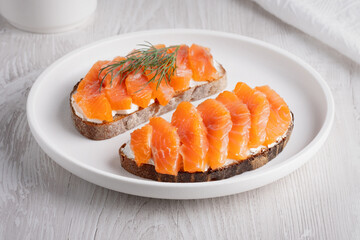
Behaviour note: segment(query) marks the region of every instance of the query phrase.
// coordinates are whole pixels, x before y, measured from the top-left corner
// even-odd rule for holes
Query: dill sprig
[[[105,71],[105,75],[101,78],[100,91],[106,77],[110,75],[111,79],[110,84],[112,84],[113,79],[121,75],[120,83],[131,73],[135,74],[141,71],[148,76],[152,76],[145,85],[145,87],[152,82],[156,82],[156,88],[158,88],[163,80],[168,84],[172,75],[173,75],[176,68],[176,59],[178,50],[181,45],[177,45],[161,48],[157,48],[149,42],[145,42],[144,44],[139,44],[140,48],[136,49],[127,55],[125,60],[118,61],[114,62],[100,69],[99,76],[100,78],[101,73]],[[170,49],[174,50],[170,52],[167,51]]]

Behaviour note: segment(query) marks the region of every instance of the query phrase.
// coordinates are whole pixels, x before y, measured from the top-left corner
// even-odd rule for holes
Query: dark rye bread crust
[[[189,172],[179,172],[177,176],[170,175],[166,174],[156,173],[154,165],[148,164],[143,164],[142,166],[138,167],[134,160],[134,159],[128,157],[123,151],[126,145],[126,143],[121,146],[119,150],[120,160],[122,167],[129,172],[133,174],[141,177],[158,181],[163,182],[202,182],[226,179],[227,178],[240,174],[247,171],[253,170],[260,167],[264,165],[277,156],[285,147],[291,135],[293,129],[294,123],[294,117],[292,113],[292,121],[286,134],[285,137],[274,146],[270,148],[265,149],[261,152],[245,160],[224,167],[219,169],[211,170],[211,169],[205,172],[187,173]]]
[[[79,82],[74,87],[70,95],[71,116],[74,122],[76,129],[83,135],[88,138],[95,140],[102,140],[111,138],[116,136],[138,126],[139,125],[149,120],[150,117],[159,116],[170,111],[175,109],[180,102],[187,101],[195,101],[215,94],[225,89],[227,83],[226,72],[224,68],[219,63],[220,71],[220,76],[218,79],[208,82],[205,84],[193,87],[183,92],[177,93],[165,107],[156,102],[146,108],[142,108],[133,113],[125,115],[121,115],[119,114],[114,117],[114,121],[111,122],[95,123],[87,121],[77,116],[73,107],[71,99],[73,94],[76,92]]]

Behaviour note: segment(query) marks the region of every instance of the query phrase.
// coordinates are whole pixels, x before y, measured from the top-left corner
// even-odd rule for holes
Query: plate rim
[[[176,33],[217,36],[239,40],[254,44],[280,54],[285,57],[295,62],[314,76],[314,80],[319,84],[324,94],[327,103],[325,119],[317,135],[300,151],[286,160],[276,165],[262,173],[263,175],[274,174],[274,172],[280,172],[285,168],[292,166],[290,171],[258,187],[264,186],[289,174],[308,161],[313,154],[315,154],[324,143],[330,132],[333,124],[335,112],[335,106],[333,97],[329,86],[319,73],[303,60],[297,56],[279,47],[263,41],[238,34],[212,30],[196,29],[163,29],[140,31],[116,35],[112,37],[99,40],[71,51],[48,66],[37,78],[32,86],[27,99],[26,108],[27,117],[31,132],[44,152],[53,160],[68,171],[78,176],[76,173],[78,169],[75,171],[68,169],[63,162],[56,158],[61,158],[71,165],[102,177],[110,178],[119,181],[137,185],[157,187],[160,188],[192,188],[231,184],[236,183],[236,179],[232,178],[220,181],[189,183],[172,183],[152,181],[145,179],[130,178],[105,171],[76,160],[72,158],[68,159],[55,148],[48,145],[36,129],[38,127],[35,123],[36,118],[33,113],[33,107],[32,103],[42,82],[46,80],[46,75],[63,62],[78,54],[89,49],[121,39],[131,38],[141,35],[152,35],[168,33]],[[97,185],[112,189],[87,178],[80,177]],[[243,181],[251,180],[258,176],[249,174]],[[307,158],[302,161],[294,161],[303,155]],[[137,195],[150,197],[147,195],[135,194]],[[124,191],[120,191],[125,193],[134,194]],[[172,198],[175,199],[186,199],[184,198]],[[119,191],[117,189],[112,190]]]

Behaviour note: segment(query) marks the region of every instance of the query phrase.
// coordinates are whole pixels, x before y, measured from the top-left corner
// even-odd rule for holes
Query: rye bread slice
[[[211,169],[205,172],[187,173],[189,172],[179,172],[177,176],[175,176],[166,174],[156,173],[154,165],[148,164],[143,164],[142,166],[138,167],[134,159],[125,154],[124,149],[126,146],[125,142],[119,149],[120,160],[122,167],[129,172],[135,175],[145,178],[163,182],[202,182],[226,179],[227,178],[261,167],[277,156],[283,150],[290,138],[294,124],[294,117],[292,113],[292,121],[285,136],[272,147],[264,149],[260,152],[240,162],[237,162],[218,169],[213,170]]]
[[[185,101],[195,101],[215,94],[225,89],[227,83],[226,72],[222,65],[218,63],[219,78],[208,82],[204,84],[192,87],[185,91],[176,93],[176,94],[165,107],[161,105],[156,101],[146,108],[141,108],[133,113],[124,115],[120,114],[115,115],[112,122],[103,121],[102,123],[96,123],[87,121],[76,115],[72,102],[72,95],[75,93],[80,82],[75,85],[70,95],[71,116],[74,122],[76,129],[83,135],[88,138],[95,140],[102,140],[111,138],[116,136],[138,126],[139,125],[149,120],[150,117],[159,116],[170,111],[175,109],[180,102]]]

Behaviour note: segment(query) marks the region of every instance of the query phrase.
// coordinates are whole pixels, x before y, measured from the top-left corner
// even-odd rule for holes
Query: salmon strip
[[[189,88],[190,82],[191,79],[193,74],[190,66],[189,57],[189,47],[186,45],[181,45],[178,50],[176,58],[176,68],[173,75],[170,79],[170,84],[176,92],[177,91],[184,91]]]
[[[221,103],[230,111],[231,119],[233,124],[230,132],[229,133],[228,158],[238,160],[242,160],[248,157],[248,152],[249,133],[251,125],[251,117],[250,112],[246,105],[240,101],[238,97],[232,92],[224,91],[215,99]]]
[[[265,94],[270,104],[270,113],[269,120],[266,127],[266,139],[264,143],[266,145],[276,142],[278,138],[284,135],[288,129],[291,122],[291,115],[290,110],[285,101],[273,90],[268,86],[262,86],[254,88],[264,94]]]
[[[213,64],[213,58],[211,54],[209,49],[195,44],[192,44],[189,50],[189,58],[190,66],[192,70],[193,74],[193,79],[196,81],[210,81],[215,79],[219,76],[218,75],[217,71]]]
[[[164,119],[160,117],[154,117],[150,119],[150,124],[153,128],[153,132],[152,136],[151,147],[152,154],[155,166],[155,170],[159,173],[173,175],[177,175],[177,174],[181,167],[181,158],[179,153],[180,147],[180,141],[179,137],[177,133],[177,129]]]
[[[148,124],[143,127],[132,132],[131,134],[131,138],[130,147],[134,154],[134,157],[135,161],[139,167],[143,165],[144,163],[148,163],[151,158],[151,148],[152,130],[152,126]]]
[[[110,88],[115,79],[113,75],[113,79],[111,82],[112,77],[111,72],[108,74],[106,74],[110,71],[107,71],[106,67],[110,65],[114,64],[118,62],[126,59],[125,57],[117,56],[111,61],[105,61],[108,63],[106,63],[100,67],[104,69],[100,72],[99,77],[99,78],[101,82],[103,78],[104,79],[102,85],[103,88]],[[113,70],[114,76],[121,68],[121,66],[118,67]]]
[[[94,64],[90,70],[79,84],[76,93],[72,95],[75,101],[81,109],[85,117],[89,119],[96,119],[108,121],[113,121],[111,105],[107,99],[104,91],[100,91],[100,86],[101,82],[98,75],[101,68],[104,64],[108,63],[108,61],[99,61]]]
[[[103,65],[110,63],[108,62],[110,61],[97,61],[91,68],[86,75],[80,82],[77,88],[77,92],[82,92],[82,90],[86,91],[85,88],[86,90],[88,84],[92,85],[96,83],[97,84],[100,86],[99,72]],[[91,86],[89,90],[93,88]],[[98,88],[97,90],[99,90]],[[92,90],[91,91],[92,93]]]
[[[111,76],[111,74],[106,75],[107,71],[103,70],[100,75],[100,79],[101,79],[105,78],[102,85],[104,89],[107,98],[110,103],[112,110],[123,110],[130,109],[131,107],[132,101],[131,97],[127,92],[124,76],[123,74],[120,74],[116,76]],[[121,61],[126,59],[123,57],[117,57],[109,63],[101,67],[105,67],[108,65]],[[114,70],[114,74],[120,70],[121,66],[120,66]]]
[[[240,100],[244,102],[247,106],[250,111],[251,115],[251,119],[250,138],[248,148],[256,148],[260,146],[265,142],[266,136],[266,127],[269,119],[270,111],[270,106],[269,102],[266,97],[266,95],[259,91],[253,89],[243,82],[238,82],[235,88],[234,92]]]
[[[128,94],[131,96],[132,100],[133,103],[143,108],[146,108],[149,104],[152,98],[152,90],[148,83],[148,78],[141,72],[137,72],[139,73],[130,73],[125,80],[126,89]]]
[[[152,90],[153,94],[153,98],[156,98],[158,101],[160,105],[164,106],[168,104],[175,94],[175,90],[167,83],[163,79],[158,87],[157,83],[157,80],[154,80],[156,81],[149,84]]]
[[[122,110],[131,109],[132,99],[130,95],[127,92],[126,86],[124,81],[120,83],[119,78],[117,78],[117,79],[113,81],[113,85],[109,88],[105,88],[105,93],[107,98],[111,105],[112,110]]]
[[[160,77],[160,75],[156,76],[156,69],[148,69],[144,72],[147,77],[148,81],[152,81],[149,84],[152,90],[152,97],[157,99],[159,103],[159,104],[164,106],[168,104],[168,102],[172,99],[175,94],[175,92],[168,82],[168,80],[166,77],[161,81],[160,85],[158,85],[158,81]],[[157,49],[163,48],[167,47],[163,44],[158,44],[153,46]]]
[[[226,162],[228,151],[229,133],[232,127],[231,117],[230,113],[222,103],[213,99],[208,99],[201,103],[197,108],[202,118],[207,129],[207,136],[209,144],[209,147],[207,155],[207,160],[209,164],[212,169],[216,169],[223,166]]]
[[[203,172],[208,169],[208,165],[206,160],[206,156],[209,146],[207,138],[207,131],[202,118],[200,114],[194,106],[189,102],[181,102],[178,106],[172,116],[171,124],[177,128],[177,132],[179,136],[181,144],[180,149],[180,153],[182,157],[183,165],[183,170],[187,172]]]

